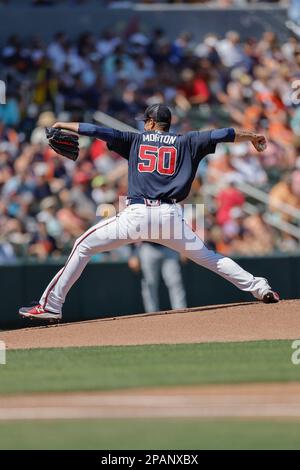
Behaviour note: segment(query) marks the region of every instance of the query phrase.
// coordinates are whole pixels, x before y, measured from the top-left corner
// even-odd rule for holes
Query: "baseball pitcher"
[[[279,295],[272,290],[267,280],[261,277],[255,277],[231,259],[208,249],[200,238],[184,220],[181,206],[177,203],[185,199],[188,195],[200,161],[208,154],[213,154],[219,142],[251,142],[258,152],[266,148],[266,137],[254,133],[226,128],[203,132],[195,131],[180,135],[170,132],[171,110],[163,104],[155,104],[147,108],[143,116],[136,118],[144,121],[144,129],[143,133],[125,132],[85,123],[56,123],[47,133],[49,143],[56,151],[73,160],[78,157],[78,134],[104,140],[109,148],[128,160],[128,189],[127,206],[115,216],[102,221],[91,228],[76,240],[72,251],[65,265],[52,280],[40,298],[39,304],[32,307],[24,307],[19,310],[20,316],[51,321],[61,319],[63,305],[68,292],[80,276],[93,254],[114,249],[122,245],[146,240],[161,244],[178,252],[202,266],[218,274],[233,284],[242,291],[251,292],[254,297],[266,303],[274,303],[279,301]]]

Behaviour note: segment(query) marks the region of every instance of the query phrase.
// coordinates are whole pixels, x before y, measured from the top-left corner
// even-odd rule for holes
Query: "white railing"
[[[270,202],[268,193],[264,192],[264,191],[253,186],[248,183],[244,182],[235,182],[234,184],[240,191],[258,201],[264,203],[268,207]],[[272,201],[272,207],[276,208],[279,211],[296,219],[300,222],[300,210],[288,204],[277,201]],[[224,175],[222,171],[215,169],[210,169],[210,174],[216,177],[216,179],[220,180],[220,184],[222,183],[222,179]]]
[[[269,195],[265,192],[247,183],[243,182],[236,185],[241,191],[255,199],[269,206]],[[272,201],[272,207],[276,208],[279,211],[284,213],[296,219],[300,222],[300,210],[288,204],[277,201]]]
[[[269,225],[296,238],[296,239],[300,241],[300,228],[295,225],[283,220],[277,220],[274,218],[274,214],[270,213],[269,211],[265,211],[262,217],[265,222]],[[205,195],[211,196],[215,196],[219,193],[219,188],[215,185],[207,184],[204,188]],[[248,202],[245,202],[242,208],[245,213],[252,215],[258,212],[257,208],[255,205]],[[242,191],[241,186],[239,189]]]
[[[128,125],[117,119],[112,117],[105,113],[100,111],[96,111],[93,116],[93,117],[95,121],[108,127],[110,127],[120,131],[136,132],[140,132],[135,128],[133,127]]]

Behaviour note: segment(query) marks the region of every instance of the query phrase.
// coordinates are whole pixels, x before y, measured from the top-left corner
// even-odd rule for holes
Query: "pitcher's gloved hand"
[[[72,160],[75,161],[77,160],[79,153],[79,142],[78,135],[67,132],[57,128],[50,127],[45,129],[47,139],[49,145],[55,152]]]

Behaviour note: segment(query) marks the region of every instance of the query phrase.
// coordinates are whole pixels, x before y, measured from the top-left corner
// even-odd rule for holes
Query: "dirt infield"
[[[269,305],[256,302],[213,306],[182,310],[114,318],[50,326],[41,326],[13,331],[1,332],[1,340],[6,342],[8,349],[83,346],[112,345],[165,344],[240,341],[281,339],[295,339],[300,338],[300,300],[291,300]]]
[[[300,419],[300,383],[288,383],[286,384],[254,384],[169,388],[129,390],[107,392],[40,395],[33,395],[0,397],[0,420],[71,419],[128,418],[249,418],[261,419],[265,418],[294,419]]]

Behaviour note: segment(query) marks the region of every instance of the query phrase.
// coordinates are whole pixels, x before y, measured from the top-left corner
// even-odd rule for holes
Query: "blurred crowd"
[[[0,105],[0,262],[9,262],[24,256],[42,259],[68,254],[75,238],[102,217],[110,213],[127,190],[127,164],[121,157],[109,151],[104,143],[84,137],[80,139],[80,158],[76,164],[55,154],[47,145],[43,128],[57,121],[93,121],[94,112],[100,110],[130,125],[135,125],[134,116],[151,103],[166,102],[174,112],[173,131],[178,132],[208,128],[234,126],[264,133],[269,140],[269,147],[260,155],[248,144],[218,145],[216,154],[201,163],[188,202],[205,203],[205,237],[207,244],[225,254],[262,255],[277,251],[294,251],[300,246],[297,236],[284,230],[283,224],[297,228],[300,205],[300,68],[300,47],[296,38],[291,37],[284,43],[280,43],[273,32],[267,32],[259,39],[250,38],[243,42],[235,31],[228,32],[224,38],[210,33],[199,43],[186,31],[172,42],[160,28],[147,35],[137,32],[120,37],[111,30],[102,32],[99,37],[86,33],[73,42],[63,33],[59,33],[47,44],[37,37],[26,40],[15,35],[10,37],[0,51],[0,77],[7,85],[6,104]],[[258,203],[256,197],[239,189],[246,184],[269,195],[269,201]],[[115,259],[128,255],[124,252],[102,255],[99,259],[111,256]],[[293,211],[278,208],[278,203],[287,204]],[[265,220],[266,211],[272,222],[270,226]]]
[[[36,6],[49,6],[66,5],[75,6],[77,5],[82,6],[91,4],[91,3],[103,6],[122,7],[122,3],[128,5],[138,3],[149,4],[149,5],[158,3],[163,4],[178,4],[182,3],[187,4],[212,4],[215,6],[227,7],[225,6],[241,6],[262,3],[280,3],[287,4],[289,0],[25,0],[29,4]],[[15,5],[16,0],[0,0],[0,5]],[[17,0],[19,2],[22,0]],[[24,0],[22,2],[24,5]]]

